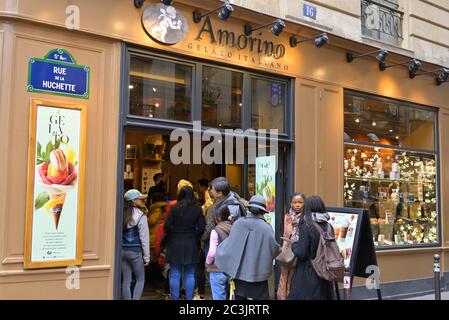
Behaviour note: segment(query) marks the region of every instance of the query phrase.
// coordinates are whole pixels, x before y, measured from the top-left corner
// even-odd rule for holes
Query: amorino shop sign
[[[285,56],[286,50],[285,45],[262,39],[257,36],[246,36],[244,33],[238,34],[232,31],[214,27],[209,15],[204,20],[198,33],[195,38],[196,42],[191,42],[187,43],[188,49],[196,51],[200,53],[212,55],[227,59],[237,60],[244,63],[252,64],[256,66],[279,70],[288,70],[288,65],[282,63],[281,59]],[[202,39],[208,39],[210,43],[204,43]]]
[[[230,60],[245,64],[277,70],[288,71],[288,65],[283,63],[282,60],[286,53],[285,45],[261,38],[262,33],[255,34],[254,36],[246,36],[243,32],[243,27],[241,34],[214,26],[209,16],[206,16],[203,20],[200,28],[193,41],[186,42],[186,49],[197,53],[215,56],[223,59]],[[142,25],[145,31],[152,39],[161,44],[166,45],[180,44],[186,37],[189,31],[188,23],[181,11],[176,9],[174,6],[160,4],[149,5],[143,12],[142,17]]]

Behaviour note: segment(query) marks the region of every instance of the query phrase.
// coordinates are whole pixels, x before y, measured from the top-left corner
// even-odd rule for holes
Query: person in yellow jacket
[[[155,257],[155,253],[156,233],[158,226],[165,213],[167,205],[167,202],[164,201],[164,195],[159,193],[153,193],[151,197],[151,206],[149,206],[149,212],[147,216],[149,228],[150,228],[150,248],[152,256]]]

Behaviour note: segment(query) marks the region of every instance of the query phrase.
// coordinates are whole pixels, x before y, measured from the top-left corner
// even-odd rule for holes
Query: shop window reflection
[[[155,118],[191,122],[192,67],[189,66],[161,60],[131,56],[129,94],[130,114],[152,118]]]
[[[202,91],[202,123],[206,126],[220,128],[242,128],[241,120],[243,81],[243,74],[238,72],[230,71],[212,67],[203,66]]]
[[[284,118],[287,94],[286,93],[287,87],[285,83],[274,81],[254,78],[251,83],[252,101],[251,124],[253,129],[277,129],[281,133],[285,132],[284,125]]]

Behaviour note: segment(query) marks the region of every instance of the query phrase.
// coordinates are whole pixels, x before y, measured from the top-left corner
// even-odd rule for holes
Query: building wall
[[[0,106],[0,133],[2,137],[0,144],[1,151],[0,158],[0,196],[0,299],[107,299],[112,297],[112,279],[115,235],[116,189],[118,120],[120,45],[116,42],[75,33],[68,35],[65,31],[48,28],[37,25],[16,22],[0,21]],[[83,263],[80,271],[81,281],[80,290],[65,290],[68,275],[65,268],[35,270],[23,270],[25,227],[28,139],[28,128],[31,98],[87,104],[87,134],[85,184]],[[76,59],[77,63],[91,67],[90,96],[88,100],[75,99],[27,92],[27,72],[29,57],[43,57],[51,48],[66,48]]]
[[[277,17],[311,26],[351,40],[379,47],[385,47],[393,52],[399,53],[443,66],[449,66],[449,57],[448,53],[449,43],[449,2],[445,0],[398,0],[399,10],[404,13],[403,26],[403,35],[404,39],[401,45],[396,47],[371,39],[362,35],[361,24],[361,11],[360,0],[311,0],[307,1],[301,0],[279,0],[275,1],[259,0],[250,1],[246,0],[233,0],[237,5]],[[308,4],[316,7],[318,11],[316,21],[303,16],[303,3]]]
[[[255,53],[241,52],[249,56],[248,61],[237,58],[239,52],[234,49],[224,49],[225,56],[214,55],[212,49],[223,50],[222,46],[212,44],[206,34],[201,41],[195,39],[202,25],[191,22],[192,9],[208,10],[217,6],[217,1],[190,1],[190,6],[185,5],[186,1],[176,1],[176,7],[182,10],[189,22],[190,33],[185,40],[174,46],[164,46],[153,41],[143,31],[140,20],[142,9],[135,9],[131,1],[111,0],[106,7],[102,1],[77,0],[70,3],[79,6],[81,15],[81,29],[76,31],[64,29],[66,2],[23,0],[8,1],[0,0],[0,125],[0,161],[0,292],[0,298],[42,298],[47,299],[112,298],[117,178],[119,102],[120,71],[120,43],[124,41],[146,48],[151,51],[194,58],[288,76],[295,80],[295,189],[310,194],[321,194],[329,206],[343,206],[343,92],[345,88],[376,94],[439,108],[439,123],[440,137],[449,136],[449,91],[434,84],[432,77],[422,76],[410,81],[405,68],[392,68],[380,73],[376,61],[371,58],[357,60],[350,64],[346,63],[345,54],[348,50],[363,49],[360,44],[334,38],[330,44],[318,49],[309,41],[295,48],[288,46],[288,38],[305,28],[291,21],[282,35],[276,38],[266,31],[261,31],[261,37],[285,45],[286,53],[280,62],[287,70],[268,64],[251,62],[251,57],[258,57]],[[80,103],[80,100],[26,92],[27,63],[30,57],[43,57],[50,49],[62,47],[70,51],[81,64],[91,66],[91,97],[87,101],[87,134],[84,262],[81,271],[81,290],[65,290],[65,268],[28,271],[23,270],[28,126],[30,99],[37,98]],[[393,250],[377,252],[384,282],[431,277],[432,255],[437,252],[443,255],[443,270],[448,271],[449,237],[448,213],[444,210],[449,203],[449,145],[440,140],[440,171],[442,247],[429,249]],[[272,18],[237,7],[229,22],[218,21],[216,15],[210,16],[215,28],[223,28],[241,35],[245,21],[257,26],[269,22]],[[344,24],[359,21],[360,9],[353,5],[354,1],[313,1],[327,10],[338,7],[331,18]],[[278,9],[269,1],[245,1],[253,10],[267,13],[289,7],[288,14],[294,14],[299,3],[287,1]],[[265,10],[260,9],[257,4],[265,4]],[[100,11],[103,18],[97,19]]]

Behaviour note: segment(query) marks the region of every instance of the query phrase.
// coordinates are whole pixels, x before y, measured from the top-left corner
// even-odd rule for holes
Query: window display
[[[419,140],[419,137],[413,135],[407,127],[412,125],[422,136],[434,134],[434,127],[428,125],[428,120],[421,123],[414,121],[413,125],[405,123],[405,127],[395,126],[394,122],[379,118],[369,120],[383,127],[385,135],[378,129],[375,135],[384,140],[382,146],[379,142],[376,147],[363,142],[358,142],[358,135],[354,133],[354,124],[347,125],[352,119],[348,116],[349,112],[345,112],[345,132],[351,132],[351,141],[345,138],[344,169],[344,195],[345,207],[367,208],[370,215],[374,241],[377,247],[432,244],[438,242],[437,158],[437,152],[400,149],[394,144],[388,145],[390,129],[384,128],[393,127],[398,131],[405,130],[403,136],[407,136],[411,140]],[[345,102],[345,111],[349,111],[348,104],[351,97],[346,93]],[[366,136],[366,132],[363,128],[359,130],[359,135]],[[365,119],[369,117],[369,108],[364,116]]]

